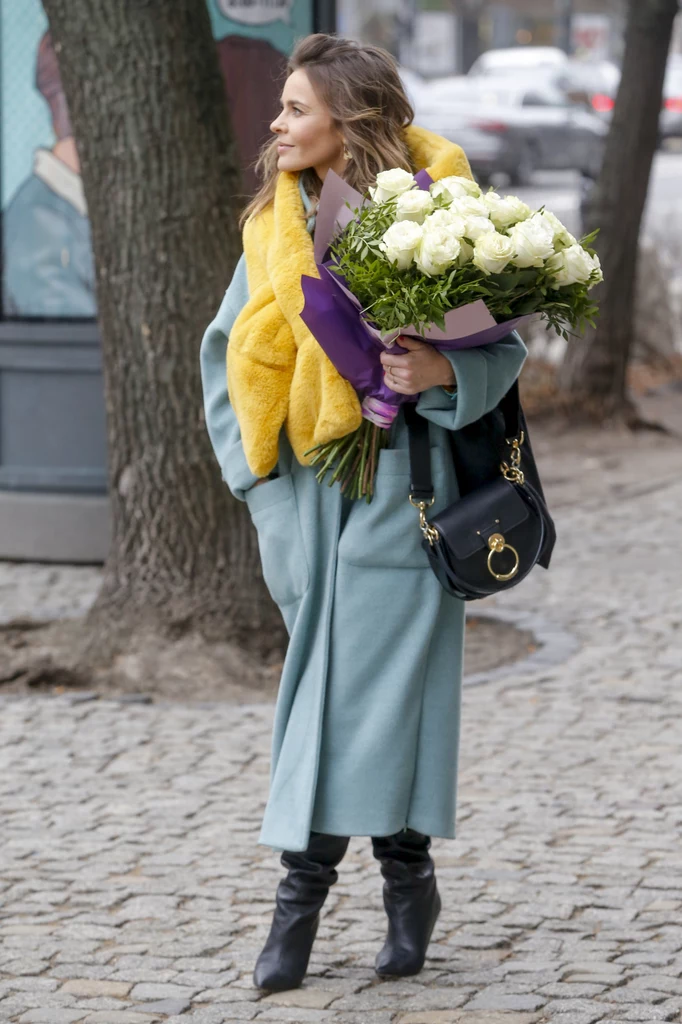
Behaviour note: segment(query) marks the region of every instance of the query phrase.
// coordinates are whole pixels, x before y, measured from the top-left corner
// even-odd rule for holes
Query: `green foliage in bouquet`
[[[532,313],[540,314],[556,332],[566,338],[572,333],[582,333],[588,323],[593,326],[599,308],[589,297],[589,290],[601,279],[597,264],[590,280],[558,286],[550,257],[539,267],[520,268],[511,262],[499,273],[484,272],[472,260],[476,250],[476,239],[462,234],[460,259],[442,272],[429,276],[422,271],[414,260],[404,269],[389,261],[382,245],[385,233],[396,221],[397,196],[382,203],[365,205],[330,248],[335,262],[328,268],[340,275],[362,304],[365,318],[385,333],[413,323],[420,333],[432,323],[444,330],[444,316],[451,309],[482,299],[497,322]],[[598,231],[575,241],[564,228],[566,243],[555,242],[555,255],[577,243],[594,260],[597,255],[591,245]],[[434,200],[434,210],[451,208],[441,195]],[[544,206],[536,214],[544,214]]]

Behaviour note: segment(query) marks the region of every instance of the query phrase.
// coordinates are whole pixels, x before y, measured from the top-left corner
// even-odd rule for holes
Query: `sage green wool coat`
[[[242,255],[216,316],[204,333],[200,355],[207,429],[226,484],[237,499],[246,501],[257,532],[265,581],[285,620],[289,641],[276,703],[272,738],[269,792],[258,843],[280,850],[303,851],[311,831],[354,836],[386,836],[408,827],[435,837],[455,837],[465,604],[442,590],[421,547],[417,510],[409,504],[409,463],[406,425],[401,411],[392,429],[392,447],[380,453],[374,498],[370,504],[342,499],[338,487],[316,482],[314,468],[299,465],[282,429],[276,478],[256,487],[242,448],[239,425],[230,404],[226,383],[226,349],[232,324],[249,297],[245,260]],[[521,370],[527,350],[516,332],[490,346],[447,354],[458,379],[454,398],[438,386],[421,393],[416,409],[429,420],[436,513],[459,497],[447,436],[494,407]]]

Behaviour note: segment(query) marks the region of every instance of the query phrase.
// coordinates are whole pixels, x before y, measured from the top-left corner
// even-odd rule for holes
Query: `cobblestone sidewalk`
[[[414,979],[381,982],[372,967],[385,932],[379,871],[367,839],[354,837],[325,907],[306,982],[300,990],[264,997],[251,984],[252,967],[269,929],[275,887],[282,872],[276,852],[255,844],[267,791],[271,705],[204,707],[36,697],[0,700],[0,1020],[25,1024],[234,1024],[250,1021],[304,1024],[513,1024],[682,1021],[682,595],[679,551],[682,452],[656,486],[623,488],[618,498],[559,508],[560,543],[551,573],[540,572],[489,610],[542,614],[576,636],[580,647],[564,664],[510,674],[465,690],[457,840],[434,840],[433,851],[444,904],[424,971]]]

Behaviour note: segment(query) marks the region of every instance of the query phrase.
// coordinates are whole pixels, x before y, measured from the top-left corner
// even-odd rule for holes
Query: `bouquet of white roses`
[[[554,214],[544,209],[535,211],[515,196],[502,196],[492,190],[483,193],[479,185],[465,177],[448,177],[432,183],[427,191],[419,188],[412,174],[399,168],[378,174],[376,187],[369,189],[373,202],[365,206],[331,247],[338,271],[370,317],[386,331],[406,323],[443,325],[446,311],[481,298],[496,321],[530,313],[539,313],[564,337],[568,328],[582,330],[597,312],[587,293],[602,277],[599,259],[589,246],[595,235],[576,240]]]
[[[589,247],[597,232],[577,241],[555,215],[543,208],[535,211],[515,196],[503,196],[492,190],[485,192],[470,178],[451,176],[433,182],[424,170],[416,176],[398,167],[379,173],[368,197],[360,198],[339,235],[316,237],[322,223],[337,227],[343,218],[329,216],[333,196],[338,205],[340,180],[336,176],[319,203],[315,248],[322,279],[302,278],[306,304],[302,316],[336,367],[361,393],[364,422],[353,435],[313,448],[311,464],[321,464],[318,480],[331,471],[330,485],[340,479],[343,493],[371,500],[378,449],[388,443],[388,428],[402,401],[417,399],[390,391],[385,384],[379,355],[383,345],[404,352],[394,341],[401,334],[429,341],[442,350],[471,347],[500,340],[529,315],[539,314],[563,336],[592,322],[597,310],[588,293],[603,277],[597,254]],[[343,324],[339,312],[339,299],[346,301]]]

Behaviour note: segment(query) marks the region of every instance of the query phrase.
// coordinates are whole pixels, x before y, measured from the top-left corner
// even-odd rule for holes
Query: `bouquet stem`
[[[374,483],[380,449],[389,446],[389,430],[375,424],[364,418],[359,428],[347,436],[315,447],[306,451],[304,455],[314,454],[310,461],[311,466],[322,465],[316,474],[316,478],[320,483],[330,472],[329,487],[339,481],[341,493],[353,499],[365,498],[370,503],[374,493]]]

